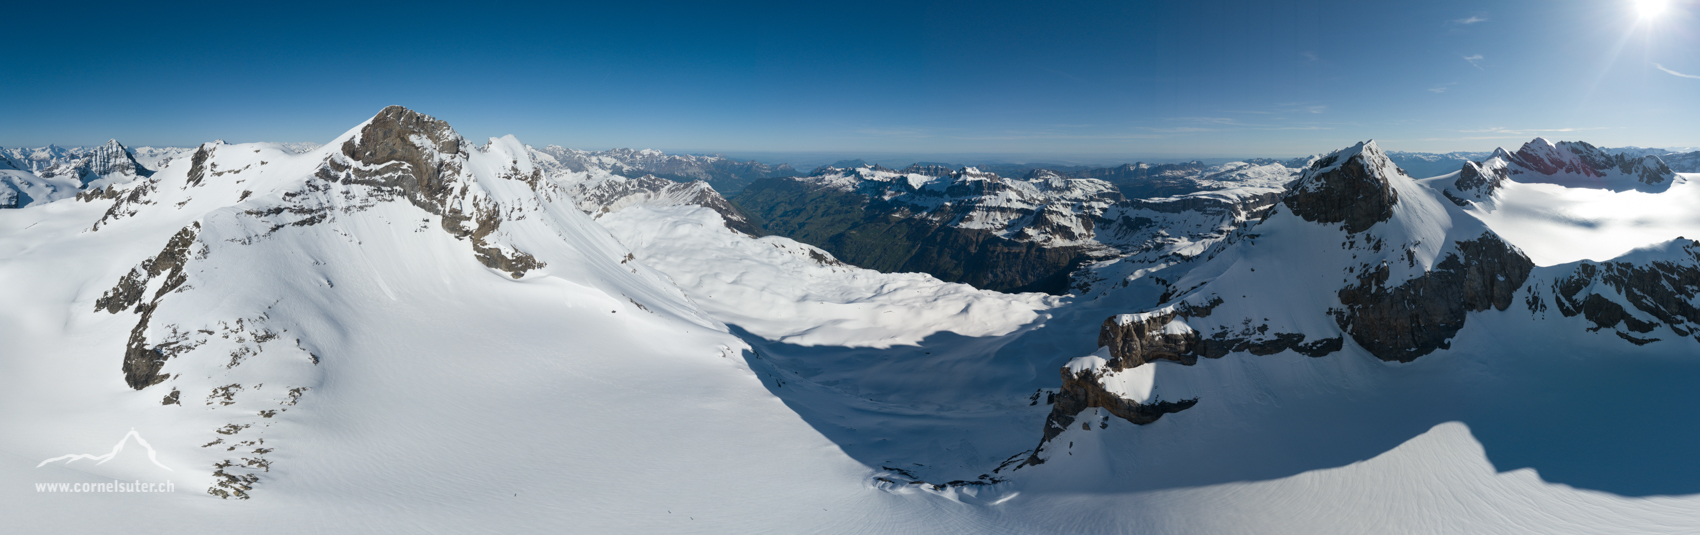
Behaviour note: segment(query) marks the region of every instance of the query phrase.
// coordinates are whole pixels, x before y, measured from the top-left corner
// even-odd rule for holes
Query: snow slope
[[[0,209],[0,285],[11,299],[0,310],[0,508],[15,531],[274,532],[948,532],[1425,533],[1692,532],[1700,528],[1700,430],[1695,310],[1700,244],[1668,240],[1604,262],[1516,263],[1543,238],[1537,225],[1520,237],[1480,206],[1449,200],[1447,182],[1411,179],[1368,142],[1317,160],[1271,211],[1168,266],[1164,297],[1131,285],[1092,296],[1001,295],[916,274],[884,274],[848,267],[809,245],[734,232],[717,211],[673,201],[624,202],[593,221],[569,181],[553,180],[512,137],[475,146],[431,117],[392,107],[322,147],[300,154],[277,145],[208,143],[104,197]],[[1378,317],[1384,306],[1428,305],[1451,288],[1475,288],[1480,306],[1423,325],[1450,333],[1414,357],[1377,345],[1383,334],[1435,341]],[[1137,426],[1104,396],[1057,428],[1054,416],[1084,379],[1135,405],[1197,400]],[[37,493],[34,483],[116,480],[172,481],[169,493]],[[1489,198],[1509,222],[1531,198],[1511,183]],[[1122,329],[1152,326],[1132,351]],[[110,463],[64,456],[114,451]],[[1452,272],[1466,283],[1421,286]],[[1193,336],[1194,349],[1162,354]]]
[[[1032,449],[1046,406],[1046,373],[1091,350],[1098,320],[1113,309],[1113,297],[1091,300],[1067,296],[1045,311],[1041,322],[998,337],[935,332],[936,318],[916,321],[926,338],[873,353],[820,340],[786,342],[790,332],[767,325],[812,311],[750,304],[747,287],[811,288],[835,272],[810,260],[807,250],[766,245],[761,253],[731,253],[762,243],[725,230],[706,209],[627,208],[600,219],[645,260],[668,274],[712,315],[753,328],[736,329],[760,356],[749,360],[771,391],[860,462],[883,469],[881,488],[904,496],[968,504],[1012,531],[1253,533],[1682,532],[1695,529],[1700,491],[1682,453],[1699,444],[1686,408],[1698,401],[1683,384],[1700,376],[1684,339],[1637,347],[1605,330],[1589,333],[1584,318],[1530,312],[1519,294],[1516,306],[1472,313],[1450,343],[1407,364],[1387,364],[1350,341],[1322,358],[1287,350],[1261,355],[1241,351],[1188,366],[1157,359],[1104,382],[1137,401],[1198,398],[1198,405],[1138,427],[1093,407],[1054,439],[1047,463],[1011,468]],[[1414,263],[1434,267],[1457,238],[1472,238],[1489,229],[1421,182],[1384,167],[1377,169],[1401,196],[1387,227],[1357,234],[1358,247],[1343,247],[1347,231],[1306,221],[1283,208],[1202,264],[1233,266],[1200,290],[1237,289],[1256,299],[1232,299],[1187,329],[1207,329],[1262,313],[1313,309],[1315,322],[1296,316],[1272,327],[1345,337],[1323,306],[1285,300],[1310,282],[1338,290],[1345,282],[1319,267],[1375,253],[1363,240],[1424,244],[1408,250],[1382,245],[1388,253],[1415,250]],[[751,256],[802,267],[741,277]],[[1530,286],[1548,285],[1577,268],[1532,273]],[[1422,271],[1408,265],[1396,277],[1415,278]],[[1638,450],[1639,455],[1597,455],[1616,450]]]
[[[945,283],[926,274],[906,273],[887,274],[843,264],[817,248],[778,236],[755,238],[728,230],[719,214],[701,206],[682,205],[665,207],[631,207],[598,220],[645,264],[659,266],[710,315],[763,338],[796,345],[888,348],[897,344],[912,345],[935,333],[946,332],[973,337],[1006,335],[1037,319],[1042,311],[1057,304],[1058,298],[1041,294],[1007,294],[977,289],[965,284]]]
[[[429,118],[395,107],[317,150],[299,155],[266,145],[203,144],[203,166],[179,159],[112,202],[59,202],[0,212],[0,284],[12,289],[13,305],[0,310],[0,338],[7,339],[0,446],[10,527],[34,531],[150,530],[339,531],[530,531],[574,528],[602,531],[884,530],[963,516],[941,504],[892,505],[904,499],[867,489],[872,470],[851,460],[769,395],[739,356],[745,346],[653,270],[626,259],[628,252],[531,168],[521,146],[498,139],[477,148]],[[150,472],[151,463],[36,463],[72,452],[103,451],[133,428],[155,449],[167,472]],[[171,480],[177,492],[145,495],[36,493],[30,483],[107,481],[114,478]],[[168,353],[155,375],[122,370],[138,346],[141,364]],[[134,273],[143,290],[130,302],[121,282]]]

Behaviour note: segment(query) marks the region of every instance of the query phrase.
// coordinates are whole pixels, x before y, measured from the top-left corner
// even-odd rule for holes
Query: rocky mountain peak
[[[899,172],[906,174],[915,174],[936,177],[943,177],[950,176],[957,171],[948,165],[932,163],[926,164],[920,163],[915,163]]]
[[[1001,178],[995,173],[987,171],[983,171],[976,167],[965,167],[959,171],[955,172],[952,176],[957,179],[970,178],[975,178],[987,180],[998,180]]]
[[[439,225],[456,238],[470,238],[478,260],[489,267],[507,272],[516,278],[543,265],[526,253],[497,243],[494,237],[505,220],[501,201],[492,199],[466,164],[476,151],[494,150],[509,152],[509,168],[502,177],[522,181],[535,190],[543,185],[542,172],[535,168],[518,140],[493,140],[490,147],[479,149],[468,143],[445,122],[400,106],[389,106],[359,128],[358,134],[342,143],[340,154],[328,155],[316,176],[327,181],[371,186],[387,195],[396,194],[422,209],[442,217]]]
[[[400,106],[390,106],[383,109],[363,126],[357,136],[345,142],[341,148],[342,155],[368,166],[382,167],[395,162],[405,163],[412,170],[406,176],[412,180],[400,180],[397,185],[421,206],[436,204],[423,201],[440,197],[447,184],[444,176],[451,166],[458,169],[458,163],[445,162],[443,156],[460,155],[463,138],[445,122]],[[440,213],[440,206],[432,212]]]
[[[1354,233],[1365,231],[1378,222],[1385,221],[1392,216],[1392,208],[1398,201],[1398,194],[1391,184],[1392,177],[1405,175],[1372,140],[1335,152],[1316,160],[1290,190],[1283,201],[1288,208],[1307,221],[1323,223],[1345,223],[1346,231]]]
[[[129,149],[113,138],[105,144],[91,151],[87,161],[86,172],[84,178],[84,183],[106,176],[115,174],[122,174],[146,177],[152,175],[152,171],[147,169],[138,163],[131,154]]]
[[[1538,137],[1519,148],[1514,154],[1501,149],[1495,152],[1495,157],[1502,157],[1514,167],[1509,173],[1513,175],[1527,174],[1532,176],[1520,181],[1557,183],[1568,186],[1621,190],[1626,189],[1659,189],[1667,186],[1675,177],[1674,171],[1657,155],[1615,154],[1585,142],[1577,141],[1563,141],[1554,143],[1544,138]]]
[[[451,155],[460,152],[460,145],[464,139],[445,122],[400,106],[393,105],[385,108],[365,124],[358,137],[345,143],[342,149],[345,155],[367,163],[380,164],[391,160],[405,152],[413,152],[403,146],[417,145],[412,136],[419,136],[420,140],[429,142],[438,154]]]
[[[1064,177],[1054,171],[1047,169],[1040,168],[1029,171],[1023,178],[1025,180],[1050,180],[1063,179]]]

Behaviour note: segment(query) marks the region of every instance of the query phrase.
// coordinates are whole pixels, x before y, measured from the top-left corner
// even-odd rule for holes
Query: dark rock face
[[[447,123],[399,106],[390,106],[381,111],[361,132],[358,139],[346,141],[341,150],[344,155],[356,161],[380,168],[380,173],[369,176],[379,180],[378,185],[397,187],[416,205],[439,216],[444,212],[440,199],[446,197],[451,184],[444,176],[459,173],[460,161],[450,158],[434,158],[409,138],[417,134],[436,145],[436,152],[446,156],[460,155],[460,138]]]
[[[1044,462],[1036,453],[1074,422],[1080,412],[1095,406],[1131,423],[1142,425],[1157,421],[1162,415],[1178,412],[1196,405],[1198,399],[1141,403],[1123,398],[1105,389],[1100,380],[1103,375],[1145,365],[1157,360],[1167,360],[1190,366],[1196,364],[1199,357],[1220,358],[1232,352],[1243,351],[1258,355],[1270,355],[1290,350],[1313,357],[1320,357],[1343,349],[1343,339],[1338,337],[1304,343],[1305,335],[1296,333],[1268,333],[1266,329],[1251,329],[1236,333],[1221,331],[1207,337],[1189,328],[1179,332],[1167,332],[1166,328],[1172,321],[1209,316],[1222,301],[1218,298],[1202,306],[1183,302],[1163,312],[1110,317],[1101,325],[1098,344],[1109,349],[1111,357],[1102,368],[1083,370],[1077,373],[1066,367],[1061,369],[1062,388],[1047,419],[1044,436],[1039,446],[1025,464],[1040,464]]]
[[[1182,333],[1164,332],[1164,327],[1174,320],[1205,317],[1211,314],[1213,307],[1222,302],[1218,299],[1205,306],[1196,306],[1183,302],[1170,312],[1136,315],[1115,316],[1105,320],[1100,329],[1098,344],[1109,349],[1111,356],[1109,367],[1114,370],[1132,368],[1157,360],[1167,360],[1190,366],[1197,363],[1198,358],[1221,358],[1233,352],[1248,352],[1255,355],[1270,355],[1289,350],[1312,357],[1320,357],[1343,349],[1343,339],[1338,337],[1321,339],[1306,343],[1306,335],[1298,333],[1270,333],[1266,326],[1252,327],[1236,332],[1224,330],[1206,336],[1189,329]]]
[[[106,223],[136,215],[139,211],[141,206],[155,204],[148,198],[156,186],[155,181],[151,180],[141,181],[126,192],[120,193],[116,192],[115,188],[108,188],[101,194],[97,196],[92,194],[87,200],[91,201],[97,198],[113,198],[114,202],[97,222],[91,227],[91,231],[97,231]]]
[[[1485,310],[1490,307],[1503,311],[1511,305],[1513,295],[1527,279],[1534,266],[1526,256],[1490,233],[1473,240],[1456,242],[1458,251],[1450,254],[1431,271],[1393,288],[1384,286],[1390,275],[1389,265],[1367,266],[1361,271],[1357,285],[1340,290],[1338,296],[1346,310],[1335,311],[1336,322],[1361,346],[1382,360],[1408,362],[1435,350],[1449,347],[1449,341],[1463,326],[1467,312]]]
[[[1308,221],[1323,223],[1344,223],[1347,231],[1353,233],[1363,232],[1375,224],[1392,218],[1392,207],[1398,202],[1398,195],[1386,178],[1377,174],[1382,169],[1395,168],[1373,145],[1361,146],[1359,152],[1348,156],[1338,153],[1318,161],[1282,201],[1295,214]]]
[[[1552,284],[1553,301],[1560,313],[1568,317],[1580,315],[1596,325],[1591,330],[1623,328],[1636,333],[1649,333],[1662,324],[1679,336],[1691,337],[1700,342],[1700,308],[1695,305],[1700,299],[1700,245],[1691,240],[1682,240],[1681,250],[1689,257],[1689,261],[1657,261],[1641,264],[1626,262],[1580,262],[1570,275],[1556,279]],[[1531,297],[1529,304],[1532,311],[1546,307],[1538,297]],[[1633,311],[1607,296],[1604,292],[1611,292],[1633,307]],[[1651,317],[1651,321],[1636,318],[1636,311]]]
[[[193,154],[191,162],[191,168],[188,174],[187,184],[192,187],[200,185],[207,172],[206,164],[210,154],[204,145]]]
[[[487,202],[471,203],[470,211],[451,206],[449,198],[465,192],[467,186],[458,180],[464,160],[463,140],[447,123],[399,106],[390,106],[381,111],[361,132],[358,139],[345,142],[341,150],[343,156],[376,169],[368,170],[327,161],[316,176],[324,179],[368,185],[405,198],[418,207],[441,217],[441,228],[457,238],[470,238],[475,257],[488,267],[506,272],[516,279],[545,265],[523,251],[503,249],[488,242],[487,238],[499,228],[502,220],[497,206]],[[541,179],[541,173],[535,170],[531,176],[521,178],[535,186]],[[435,147],[422,147],[412,140],[417,135]]]
[[[163,381],[168,377],[158,373],[167,359],[190,347],[179,347],[178,341],[169,340],[164,343],[150,346],[146,334],[153,313],[164,296],[183,287],[187,279],[184,267],[189,259],[200,228],[197,223],[182,229],[172,237],[158,255],[144,261],[133,269],[96,302],[96,310],[115,314],[132,307],[140,317],[129,338],[122,366],[126,381],[131,388],[139,390]],[[164,281],[149,301],[142,302],[149,281],[164,275]]]
[[[1480,192],[1489,192],[1499,187],[1505,178],[1504,173],[1490,169],[1484,169],[1482,165],[1475,162],[1468,162],[1462,168],[1459,177],[1454,181],[1454,185],[1458,190]]]
[[[1183,411],[1197,404],[1197,399],[1173,401],[1157,401],[1142,404],[1121,397],[1104,389],[1100,383],[1098,373],[1093,370],[1084,370],[1077,375],[1064,368],[1061,392],[1055,397],[1052,411],[1047,418],[1044,435],[1039,446],[1023,465],[1037,465],[1046,462],[1037,455],[1042,448],[1074,423],[1079,413],[1089,408],[1102,408],[1113,415],[1135,424],[1142,425],[1157,421],[1162,415]]]
[[[1098,345],[1109,349],[1113,359],[1109,362],[1112,368],[1118,370],[1140,366],[1157,359],[1168,360],[1188,365],[1196,364],[1201,337],[1196,331],[1189,330],[1184,333],[1163,333],[1162,328],[1181,315],[1178,311],[1148,316],[1142,320],[1123,322],[1120,316],[1106,319],[1100,330]]]

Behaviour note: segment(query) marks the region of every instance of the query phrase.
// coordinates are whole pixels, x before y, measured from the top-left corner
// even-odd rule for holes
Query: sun
[[[1640,17],[1644,19],[1650,19],[1655,18],[1662,14],[1667,8],[1669,0],[1633,0],[1635,8]]]

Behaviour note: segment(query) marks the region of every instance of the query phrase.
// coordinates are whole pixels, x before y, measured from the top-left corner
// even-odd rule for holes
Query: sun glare
[[[1651,19],[1657,17],[1665,11],[1668,4],[1668,0],[1633,0],[1636,11],[1642,19]]]

